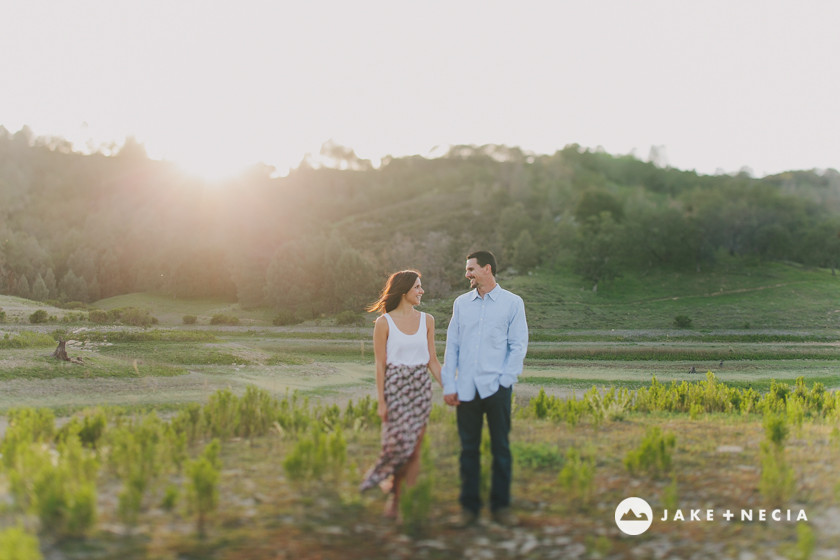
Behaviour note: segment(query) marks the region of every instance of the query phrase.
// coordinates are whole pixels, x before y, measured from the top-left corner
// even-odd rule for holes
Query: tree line
[[[571,145],[550,155],[537,155],[507,146],[454,146],[443,156],[387,158],[376,169],[349,150],[332,150],[341,161],[333,168],[315,168],[305,161],[287,176],[273,179],[267,166],[259,166],[218,188],[183,175],[171,164],[149,159],[140,145],[129,141],[113,155],[77,153],[62,139],[35,138],[27,128],[12,134],[0,126],[0,293],[43,301],[84,302],[135,291],[156,291],[178,297],[214,296],[238,299],[243,306],[271,306],[302,318],[359,309],[374,298],[387,272],[411,266],[423,271],[426,291],[442,296],[463,285],[461,265],[465,254],[478,247],[494,250],[503,266],[525,273],[535,268],[570,267],[591,287],[617,276],[664,268],[696,271],[713,266],[722,253],[762,260],[783,260],[835,270],[840,262],[840,174],[835,170],[792,171],[758,179],[747,175],[705,175]]]

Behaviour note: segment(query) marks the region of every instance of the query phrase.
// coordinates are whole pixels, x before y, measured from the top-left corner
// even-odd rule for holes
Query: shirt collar
[[[486,294],[491,300],[496,301],[498,298],[501,291],[501,286],[497,283],[493,290],[492,290]],[[480,298],[477,288],[472,290],[471,295],[471,301]]]

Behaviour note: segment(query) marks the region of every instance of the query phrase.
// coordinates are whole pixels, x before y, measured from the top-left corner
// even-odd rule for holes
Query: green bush
[[[56,538],[84,536],[94,526],[96,519],[96,478],[98,471],[98,462],[92,452],[83,448],[78,438],[72,437],[59,443],[54,453],[44,445],[18,440],[12,460],[8,464],[7,475],[10,491],[17,510],[37,515],[42,527]]]
[[[33,324],[40,324],[48,322],[48,313],[42,309],[38,309],[29,316],[29,322]]]
[[[246,389],[245,393],[239,401],[239,413],[238,418],[239,422],[235,433],[241,437],[251,438],[266,434],[276,420],[279,408],[278,402],[265,390],[249,385]]]
[[[31,331],[22,331],[13,337],[7,333],[0,341],[0,349],[15,348],[29,348],[53,346],[56,343],[53,337],[44,333],[39,333]]]
[[[223,314],[215,314],[211,317],[210,324],[213,325],[222,325],[235,326],[240,324],[239,320],[236,316]]]
[[[218,391],[211,396],[208,402],[203,409],[204,423],[211,437],[215,437],[224,440],[228,439],[236,433],[239,423],[239,398],[229,389],[223,389]]]
[[[534,469],[549,469],[554,470],[559,468],[563,465],[564,457],[556,445],[552,445],[544,442],[536,443],[526,443],[515,441],[511,445],[511,449],[514,460],[518,466]]]
[[[184,315],[182,319],[184,325],[192,325],[196,324],[198,318],[194,315]]]
[[[346,310],[339,313],[336,317],[336,323],[343,326],[348,325],[353,325],[358,324],[361,318],[358,314],[350,310]]]
[[[557,480],[569,500],[579,505],[585,505],[590,502],[593,494],[593,488],[595,461],[592,457],[584,458],[576,448],[572,447],[567,450],[563,468],[558,475]]]
[[[118,423],[107,432],[108,446],[108,464],[111,470],[123,483],[123,488],[118,497],[120,517],[127,523],[133,523],[142,508],[145,496],[152,493],[167,474],[175,470],[184,459],[186,451],[186,436],[175,432],[170,424],[165,423],[153,413],[127,422]]]
[[[108,312],[101,310],[97,309],[89,310],[88,316],[88,320],[93,323],[101,324],[105,324],[109,321],[109,317]]]
[[[685,315],[678,315],[674,317],[673,323],[676,328],[682,328],[680,329],[690,328],[692,325],[692,319]]]
[[[645,472],[655,476],[670,473],[672,468],[672,454],[676,444],[676,439],[674,435],[669,433],[663,434],[661,429],[657,425],[648,429],[639,447],[628,452],[624,459],[624,463],[629,472],[633,474]]]
[[[789,434],[789,429],[786,422],[786,417],[780,414],[768,414],[764,419],[765,440],[761,442],[760,450],[761,462],[761,474],[759,480],[759,490],[763,498],[771,505],[780,507],[787,503],[794,493],[795,479],[792,468],[788,465],[785,455],[785,443]]]
[[[274,318],[273,317],[272,324],[275,326],[284,326],[298,324],[303,321],[292,311],[288,310],[280,310]]]
[[[215,438],[205,449],[201,456],[187,464],[186,470],[187,476],[187,498],[191,511],[196,514],[197,524],[197,530],[200,535],[205,535],[206,516],[214,511],[218,505],[220,476],[221,465],[219,461],[220,442]]]
[[[10,527],[0,531],[0,560],[43,560],[43,556],[40,551],[39,545],[39,541],[36,535],[31,534],[21,527]]]
[[[153,317],[148,310],[144,310],[136,308],[131,307],[120,309],[120,322],[126,325],[142,327],[147,328],[159,322],[157,318]]]
[[[96,449],[106,431],[107,425],[107,418],[105,412],[100,408],[86,409],[79,414],[72,417],[69,422],[62,427],[58,434],[59,440],[63,440],[70,436],[77,436],[84,447]]]
[[[283,462],[283,467],[289,479],[295,482],[302,482],[307,485],[311,482],[320,480],[325,474],[331,474],[334,480],[339,480],[343,473],[347,458],[347,449],[346,442],[340,427],[330,434],[325,434],[319,424],[314,424],[309,434],[301,437],[296,443]]]
[[[423,533],[429,525],[429,519],[433,503],[433,481],[435,476],[434,463],[428,437],[424,439],[421,445],[420,472],[416,483],[412,486],[404,488],[399,505],[403,521],[403,529],[410,535],[417,536]]]

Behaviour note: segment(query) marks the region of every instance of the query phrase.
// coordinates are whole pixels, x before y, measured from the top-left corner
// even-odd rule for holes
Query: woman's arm
[[[378,414],[383,422],[387,421],[387,406],[385,401],[384,392],[385,376],[387,360],[386,352],[388,332],[389,329],[387,320],[384,316],[380,316],[375,323],[374,333],[373,338],[375,361],[377,396],[378,402]]]
[[[435,321],[433,316],[427,313],[427,337],[429,349],[430,360],[428,366],[429,370],[437,382],[442,388],[441,369],[441,364],[437,356],[435,348]]]

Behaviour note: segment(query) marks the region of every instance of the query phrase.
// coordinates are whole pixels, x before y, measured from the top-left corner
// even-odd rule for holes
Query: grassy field
[[[792,432],[785,448],[797,485],[786,506],[809,510],[809,523],[745,523],[655,522],[647,535],[632,540],[618,531],[612,517],[617,502],[630,495],[645,496],[659,514],[667,505],[685,508],[761,508],[766,501],[759,491],[764,431],[761,414],[626,413],[607,421],[556,422],[519,413],[512,428],[517,460],[514,495],[523,524],[507,530],[483,521],[479,529],[464,533],[453,529],[446,519],[457,512],[457,436],[451,411],[440,406],[429,429],[435,482],[429,522],[418,535],[379,519],[380,497],[359,497],[354,488],[379,448],[377,430],[370,427],[347,433],[349,462],[340,481],[330,487],[300,486],[287,479],[279,463],[291,451],[295,439],[273,432],[251,441],[227,440],[222,449],[221,508],[213,516],[209,536],[197,540],[186,510],[164,513],[154,506],[144,510],[136,527],[129,527],[114,513],[117,489],[112,480],[101,489],[98,528],[85,539],[41,543],[50,558],[448,558],[460,555],[505,558],[635,558],[639,557],[828,558],[840,547],[840,506],[835,490],[840,480],[832,467],[840,457],[839,418],[809,418]],[[725,386],[767,393],[775,381],[793,387],[798,377],[834,392],[840,385],[840,280],[828,272],[781,265],[756,267],[723,262],[717,271],[616,279],[594,293],[565,272],[500,277],[500,284],[524,296],[532,333],[524,371],[514,395],[521,412],[542,389],[550,397],[579,402],[589,389],[646,391],[653,381],[702,387],[708,370]],[[0,328],[0,433],[7,429],[6,413],[21,407],[49,407],[62,422],[92,406],[118,407],[132,416],[154,410],[168,418],[229,388],[237,396],[253,386],[280,400],[294,394],[319,406],[340,405],[375,395],[370,316],[360,314],[357,326],[338,326],[329,316],[290,327],[273,327],[269,310],[243,310],[230,301],[178,300],[156,294],[132,294],[98,302],[90,307],[104,310],[134,307],[148,311],[159,323],[149,328],[85,322],[83,310],[68,310],[0,295],[5,318]],[[662,478],[629,474],[622,461],[654,425],[676,435],[673,474]],[[581,504],[557,480],[572,447],[594,462],[593,496]],[[438,318],[438,351],[442,358],[451,297],[431,299],[423,307]],[[60,363],[50,356],[59,336],[70,340],[66,350],[83,363]],[[236,315],[241,326],[210,326],[214,314]],[[29,324],[28,316],[43,308],[51,318],[44,324]],[[691,326],[675,327],[676,316],[689,318]],[[183,315],[197,316],[197,325],[183,325]]]

